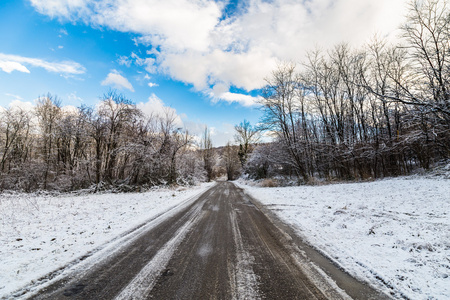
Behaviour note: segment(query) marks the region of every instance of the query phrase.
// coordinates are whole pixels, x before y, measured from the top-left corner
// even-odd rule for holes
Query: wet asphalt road
[[[339,270],[326,270],[319,272],[311,264],[298,238],[294,238],[280,226],[257,207],[257,203],[233,184],[228,182],[219,182],[186,207],[149,230],[141,234],[130,243],[88,269],[58,281],[36,295],[32,299],[286,299],[344,299],[350,297],[360,299],[378,299],[386,297],[358,282]],[[338,279],[337,282],[346,293],[338,292],[335,285],[321,275],[325,272]]]

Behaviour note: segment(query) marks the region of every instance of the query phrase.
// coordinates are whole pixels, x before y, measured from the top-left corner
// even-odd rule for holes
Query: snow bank
[[[299,234],[307,241],[354,275],[372,283],[388,292],[394,292],[395,297],[417,299],[450,299],[450,180],[443,178],[406,177],[365,183],[340,184],[324,186],[312,186],[273,188],[254,187],[240,184],[246,191],[274,212],[287,223],[293,225]]]
[[[161,189],[143,193],[121,194],[94,194],[79,196],[62,196],[56,197],[25,194],[4,194],[0,196],[0,298],[6,297],[19,288],[29,284],[46,274],[60,268],[133,228],[167,211],[208,188],[212,184],[205,184],[199,187],[189,188],[180,188],[176,190]]]

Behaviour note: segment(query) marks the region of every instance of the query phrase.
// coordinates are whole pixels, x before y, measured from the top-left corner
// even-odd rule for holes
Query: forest
[[[263,116],[260,123],[252,125],[245,120],[236,126],[236,138],[225,147],[214,148],[207,127],[200,141],[184,129],[177,127],[176,116],[169,110],[163,115],[145,116],[130,99],[113,90],[105,94],[95,108],[82,106],[74,110],[63,109],[59,98],[50,94],[38,98],[33,111],[12,107],[0,109],[0,190],[18,190],[28,192],[38,190],[70,191],[90,188],[95,191],[112,188],[122,191],[134,191],[159,185],[193,184],[223,176],[230,180],[243,174],[254,179],[284,176],[295,178],[298,183],[312,183],[316,180],[361,180],[409,174],[414,171],[428,169],[450,157],[450,65],[448,56],[450,49],[450,11],[443,0],[411,2],[407,20],[401,29],[402,34],[396,45],[377,36],[362,47],[353,47],[344,43],[327,50],[315,49],[308,52],[302,63],[282,62],[266,80],[266,84],[261,90],[260,106]],[[271,137],[271,142],[262,141],[261,136]]]
[[[300,182],[307,182],[314,178],[347,180],[376,178],[409,174],[413,171],[428,169],[434,165],[449,158],[450,150],[450,33],[449,29],[450,17],[447,1],[435,1],[411,2],[407,21],[401,28],[402,36],[396,45],[375,37],[365,46],[356,49],[342,43],[327,51],[317,49],[309,52],[303,64],[283,63],[273,73],[262,92],[263,98],[261,103],[264,114],[260,127],[275,136],[275,141],[256,148],[247,163],[247,172],[258,178],[280,175],[297,176]]]

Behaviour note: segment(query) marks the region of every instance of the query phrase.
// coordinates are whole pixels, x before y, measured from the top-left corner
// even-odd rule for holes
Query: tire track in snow
[[[234,272],[235,272],[234,280],[235,284],[234,289],[233,299],[262,299],[259,295],[257,287],[258,283],[257,277],[253,271],[251,264],[254,260],[252,256],[244,249],[242,237],[239,228],[236,217],[236,213],[234,209],[230,212],[230,216],[234,240],[236,247],[236,252],[237,260]]]
[[[183,226],[178,229],[173,238],[164,245],[151,260],[114,299],[117,300],[122,300],[135,299],[133,300],[145,299],[148,294],[153,288],[158,277],[164,269],[177,248],[191,228],[196,225],[202,216],[200,206],[197,206],[193,215]]]

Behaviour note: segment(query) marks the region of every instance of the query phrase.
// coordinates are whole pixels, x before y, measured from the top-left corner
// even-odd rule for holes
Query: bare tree
[[[49,173],[51,170],[51,165],[56,164],[56,160],[53,156],[55,152],[55,131],[58,120],[61,116],[61,102],[58,98],[48,94],[47,96],[41,97],[37,100],[36,111],[36,116],[38,117],[41,134],[41,147],[42,159],[44,163],[43,182],[43,188],[47,189]]]
[[[305,162],[304,149],[301,144],[301,138],[298,134],[298,122],[299,109],[297,96],[304,96],[296,90],[300,88],[294,64],[284,64],[278,66],[270,78],[266,80],[267,84],[263,90],[263,99],[261,103],[263,107],[264,114],[263,123],[266,129],[277,133],[285,148],[288,155],[288,158],[299,177],[303,178],[304,182],[308,180],[308,175]]]
[[[119,149],[121,145],[121,138],[125,128],[130,124],[139,113],[134,104],[128,99],[114,91],[110,91],[109,93],[105,94],[99,109],[99,115],[103,120],[107,128],[106,147],[105,172],[104,176],[107,181],[110,182],[116,177],[117,167],[116,169],[117,160],[119,153]]]
[[[162,134],[163,142],[161,146],[161,153],[167,155],[168,168],[168,173],[167,180],[169,184],[175,184],[177,181],[177,155],[181,149],[187,146],[191,142],[191,138],[188,132],[183,130],[183,128],[176,126],[176,117],[175,113],[171,110],[166,110],[164,116],[160,117],[161,130]]]
[[[24,149],[19,145],[24,143],[28,137],[30,128],[30,120],[31,118],[29,113],[19,108],[8,108],[1,113],[1,125],[0,127],[2,132],[1,155],[1,172],[4,172],[7,162],[11,163],[14,159],[14,155],[18,155],[17,151],[23,152]],[[23,154],[18,156],[23,157]]]
[[[100,115],[96,114],[92,108],[84,107],[82,111],[86,117],[88,124],[88,134],[92,141],[92,147],[91,152],[94,152],[91,156],[95,173],[95,178],[96,190],[102,180],[103,169],[102,167],[105,148],[107,131],[106,130],[106,122]]]
[[[228,142],[224,149],[222,155],[222,161],[223,165],[225,168],[227,176],[227,180],[234,180],[238,176],[240,169],[240,158],[238,154],[237,146],[233,146],[229,143]]]
[[[251,145],[257,144],[260,139],[260,130],[252,125],[246,119],[244,121],[234,127],[236,132],[235,136],[235,140],[239,145],[239,151],[238,153],[240,162],[242,167],[244,167],[246,162],[248,158],[248,155],[251,151]]]
[[[421,1],[415,0],[410,3],[407,21],[402,28],[405,43],[400,46],[406,48],[410,59],[409,80],[407,84],[397,81],[395,74],[389,74],[392,79],[397,83],[399,88],[398,93],[391,91],[387,96],[389,99],[412,105],[423,106],[430,112],[435,114],[437,118],[443,120],[448,125],[450,121],[450,103],[449,78],[450,66],[449,62],[450,46],[450,12],[447,0],[429,0]]]
[[[208,182],[212,180],[213,178],[214,157],[214,151],[211,138],[210,136],[210,132],[206,126],[205,127],[204,133],[201,140],[201,149],[204,166],[204,168],[206,172],[206,177]]]

